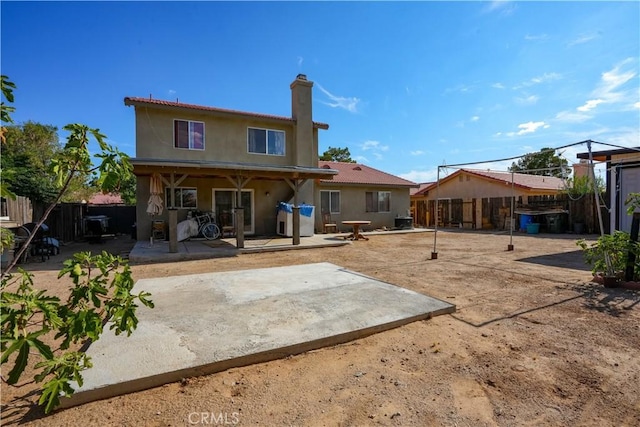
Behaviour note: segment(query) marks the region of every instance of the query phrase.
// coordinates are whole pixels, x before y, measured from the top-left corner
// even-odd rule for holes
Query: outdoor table
[[[370,240],[366,236],[362,235],[359,230],[361,225],[370,225],[371,221],[355,220],[349,220],[347,221],[342,221],[342,225],[349,225],[353,227],[353,232],[349,236],[345,237],[350,240]]]

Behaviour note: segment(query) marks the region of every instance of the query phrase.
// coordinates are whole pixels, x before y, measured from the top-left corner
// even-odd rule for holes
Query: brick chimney
[[[580,163],[575,163],[573,164],[574,174],[574,179],[579,178],[585,176],[593,177],[593,171],[588,162],[586,159],[580,159]]]
[[[296,122],[294,134],[293,149],[293,159],[296,165],[317,167],[318,156],[317,155],[318,149],[314,140],[314,134],[312,118],[312,92],[313,82],[309,81],[305,74],[298,74],[296,78],[290,85],[292,96],[292,117]]]

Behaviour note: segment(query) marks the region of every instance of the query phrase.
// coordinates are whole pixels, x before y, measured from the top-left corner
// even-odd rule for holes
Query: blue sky
[[[17,84],[14,121],[31,120],[60,127],[75,121],[99,128],[121,150],[135,157],[134,109],[123,105],[124,96],[141,96],[262,113],[290,116],[290,84],[299,72],[314,82],[314,120],[330,124],[329,130],[320,132],[320,153],[331,147],[348,147],[355,160],[416,182],[435,180],[438,165],[493,160],[590,139],[626,147],[640,145],[640,2],[256,2],[1,2],[1,70]],[[562,153],[571,163],[586,145]],[[510,161],[477,166],[505,171]]]

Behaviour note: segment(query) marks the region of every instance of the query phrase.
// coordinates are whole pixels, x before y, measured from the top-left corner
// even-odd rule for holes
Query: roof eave
[[[129,106],[151,108],[162,110],[176,110],[194,112],[216,116],[227,117],[238,117],[256,119],[267,121],[291,124],[295,124],[296,120],[292,118],[281,116],[232,110],[214,107],[200,106],[196,105],[175,103],[171,101],[157,100],[148,100],[132,97],[125,97],[124,102],[125,106]],[[330,126],[326,123],[318,122],[312,122],[314,128],[328,130]]]

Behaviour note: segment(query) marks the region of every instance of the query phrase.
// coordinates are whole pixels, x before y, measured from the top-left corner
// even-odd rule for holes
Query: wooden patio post
[[[244,248],[244,207],[235,207],[235,220],[237,248]]]
[[[168,209],[169,217],[169,253],[178,253],[177,229],[177,209]]]
[[[300,243],[300,207],[296,205],[292,207],[293,213],[292,217],[293,235],[293,245],[299,245]]]

